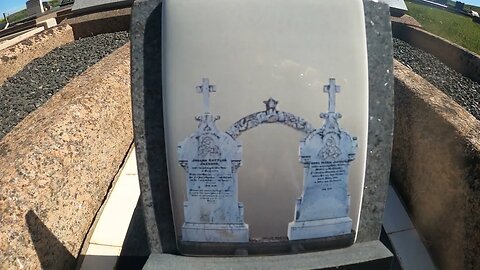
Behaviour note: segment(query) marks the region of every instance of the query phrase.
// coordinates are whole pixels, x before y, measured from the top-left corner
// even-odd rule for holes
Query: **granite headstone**
[[[41,0],[28,0],[27,3],[26,1],[27,15],[30,16],[41,14],[44,12],[44,8]]]
[[[158,33],[162,33],[162,0],[136,0],[132,14],[132,92],[138,164],[146,226],[151,253],[179,253],[174,225],[169,187],[169,180],[167,172],[167,160],[165,154],[165,132],[162,87],[162,66],[161,39]],[[362,240],[352,246],[362,250],[361,256],[385,249],[378,241],[388,178],[391,142],[392,99],[391,36],[387,11],[388,7],[364,1],[367,35],[369,82],[369,120],[367,160],[362,211],[359,221],[358,237]],[[240,266],[245,260],[238,259],[230,262]],[[338,257],[337,265],[342,265],[342,260],[348,256]],[[195,264],[198,260],[193,258],[187,264]],[[381,258],[375,255],[365,261]],[[178,260],[172,257],[171,264]],[[292,256],[290,260],[296,260],[297,256]]]

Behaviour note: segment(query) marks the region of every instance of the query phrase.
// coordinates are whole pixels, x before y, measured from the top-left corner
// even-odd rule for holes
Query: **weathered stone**
[[[424,79],[399,62],[395,61],[395,125],[394,148],[392,160],[392,178],[406,202],[417,230],[422,236],[437,266],[441,269],[480,269],[479,249],[480,245],[480,216],[477,211],[480,207],[480,121],[446,95]]]
[[[28,0],[26,3],[26,7],[27,15],[29,16],[40,15],[44,12],[44,8],[41,0]]]
[[[395,22],[404,24],[416,27],[422,28],[422,26],[416,19],[409,15],[406,14],[400,17],[391,17],[392,22]]]
[[[0,51],[0,84],[3,84],[8,77],[12,76],[22,69],[23,67],[34,59],[43,56],[55,48],[70,42],[74,40],[72,28],[67,25],[61,25],[42,32],[6,49]]]
[[[369,108],[367,161],[364,181],[362,206],[356,242],[372,241],[379,239],[382,226],[383,216],[389,180],[393,137],[394,108],[393,95],[393,75],[392,38],[389,16],[389,9],[387,5],[364,0],[365,23],[367,36],[369,82]]]
[[[106,9],[113,9],[118,7],[122,7],[130,5],[133,3],[133,0],[76,0],[72,8],[72,11],[77,12],[86,12],[95,10]]]
[[[89,13],[77,16],[67,19],[67,23],[72,27],[75,39],[79,39],[87,37],[94,36],[100,34],[116,32],[123,31],[128,31],[130,26],[131,8],[127,6],[126,8],[114,9],[113,10],[97,11],[93,13]]]
[[[133,139],[131,122],[129,46],[125,45],[121,48],[74,79],[61,91],[53,96],[48,102],[28,116],[0,141],[0,185],[2,189],[0,197],[0,269],[71,269],[86,234]]]

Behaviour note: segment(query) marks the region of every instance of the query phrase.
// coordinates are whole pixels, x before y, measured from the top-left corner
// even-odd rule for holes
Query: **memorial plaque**
[[[300,146],[300,161],[304,166],[304,190],[302,195],[297,201],[295,211],[295,221],[289,224],[288,238],[294,240],[335,236],[349,234],[352,229],[352,220],[348,215],[350,203],[350,196],[348,190],[348,180],[349,162],[353,161],[358,147],[356,137],[352,137],[346,132],[340,129],[338,122],[342,114],[335,112],[335,95],[340,92],[340,87],[335,84],[335,79],[330,79],[330,83],[324,87],[324,91],[328,93],[329,98],[328,112],[320,114],[321,118],[325,119],[325,123],[321,128],[311,132]]]
[[[329,78],[336,78],[336,83],[349,90],[348,95],[337,95],[336,102],[338,108],[342,108],[342,127],[357,136],[359,144],[357,159],[350,165],[347,189],[350,195],[351,203],[348,215],[352,220],[352,229],[357,232],[363,187],[367,143],[368,101],[368,75],[364,16],[361,1],[342,0],[334,1],[304,1],[295,4],[290,1],[282,0],[273,4],[265,1],[245,0],[219,2],[206,0],[202,1],[170,0],[163,2],[162,48],[164,52],[162,81],[165,127],[165,142],[175,225],[178,238],[184,240],[182,229],[186,217],[183,203],[188,200],[188,182],[184,180],[186,171],[178,163],[177,145],[193,132],[197,125],[193,118],[202,110],[199,96],[191,92],[201,78],[209,78],[216,86],[219,91],[212,95],[211,110],[222,117],[215,123],[219,130],[233,136],[242,146],[242,166],[238,171],[238,200],[244,203],[244,220],[249,226],[250,239],[287,239],[288,225],[293,219],[296,201],[303,191],[304,167],[298,160],[299,143],[315,128],[321,128],[324,120],[318,117],[320,112],[327,111],[328,95],[320,93]],[[280,106],[275,107],[274,101],[267,102],[271,96]],[[233,16],[242,20],[232,20]]]
[[[215,91],[215,87],[209,84],[209,79],[203,79],[202,85],[197,87],[197,91],[203,94],[204,113],[195,118],[199,123],[197,131],[184,140],[178,147],[179,162],[186,172],[187,199],[184,203],[184,211],[185,221],[182,227],[182,240],[200,242],[249,242],[248,227],[243,221],[243,204],[238,202],[237,171],[241,164],[242,146],[229,135],[219,130],[215,123],[220,117],[210,114],[209,97],[210,93]]]
[[[161,264],[170,270],[183,256],[175,256],[171,264],[162,259],[170,253],[188,255],[278,254],[344,247],[353,243],[357,233],[359,242],[371,241],[376,246],[383,208],[384,188],[388,180],[389,157],[391,146],[392,89],[391,40],[388,7],[358,0],[317,1],[307,0],[296,1],[280,0],[274,2],[249,0],[216,1],[162,0],[136,1],[132,15],[132,92],[138,163],[147,234],[152,253],[163,253]],[[333,220],[346,219],[344,230],[319,234],[304,230],[302,235],[289,232],[289,227],[308,227],[303,222]],[[211,114],[208,96],[214,89],[206,80],[198,90],[205,96],[204,111],[193,88],[203,76],[210,78],[219,90],[213,97]],[[329,207],[317,204],[315,194],[327,194]],[[332,97],[320,93],[328,78],[336,78],[336,82],[326,89]],[[370,243],[355,243],[353,247],[367,244],[364,254],[374,252]],[[212,227],[215,232],[234,232],[228,237],[209,234]],[[331,128],[331,122],[339,124],[337,110],[342,113],[341,128]],[[189,258],[192,266],[209,260]],[[326,109],[335,94],[335,110]],[[341,129],[357,136],[358,152],[353,138]],[[340,261],[349,255],[333,259],[339,265],[345,265]],[[336,83],[342,86],[342,93],[336,93]],[[235,258],[233,264],[249,261]],[[320,251],[317,262],[325,260]],[[303,259],[294,255],[287,260]],[[322,120],[317,114],[326,111]],[[324,234],[339,236],[322,238]],[[369,49],[367,70],[367,44]],[[324,255],[331,259],[331,252]]]

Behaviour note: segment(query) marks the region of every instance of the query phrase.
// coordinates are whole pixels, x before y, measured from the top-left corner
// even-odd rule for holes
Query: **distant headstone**
[[[394,16],[401,16],[407,12],[409,10],[408,9],[404,1],[405,0],[372,0],[375,2],[379,2],[384,3],[389,5],[391,14]]]
[[[182,240],[198,242],[249,242],[248,225],[243,222],[243,204],[238,202],[238,180],[237,171],[241,164],[242,146],[228,134],[219,130],[214,122],[221,117],[210,114],[209,95],[216,90],[213,85],[209,85],[209,79],[203,79],[202,85],[197,87],[197,91],[203,95],[204,113],[195,118],[200,122],[197,131],[184,140],[178,147],[179,164],[186,170],[187,192],[187,200],[184,204],[185,221],[182,227]]]
[[[29,16],[34,16],[32,15],[42,14],[44,11],[43,5],[41,0],[29,0],[26,2],[27,14]]]
[[[76,1],[74,0],[63,0],[60,2],[60,6],[64,6],[67,5],[72,4]]]
[[[133,0],[75,0],[74,4],[72,8],[72,11],[76,12],[81,11],[93,11],[97,9],[99,10],[108,9],[112,9],[130,5],[135,1]]]
[[[455,9],[458,10],[462,11],[464,10],[464,6],[465,4],[463,2],[457,1],[455,3]]]
[[[338,120],[342,116],[335,111],[335,95],[340,92],[340,87],[335,84],[335,79],[330,79],[330,83],[324,87],[324,92],[328,93],[329,99],[328,112],[319,115],[325,120],[323,127],[310,133],[300,145],[300,161],[304,166],[305,170],[304,177],[304,190],[302,195],[297,201],[295,211],[295,220],[289,224],[288,237],[291,240],[308,239],[350,234],[352,229],[352,220],[348,215],[350,203],[350,196],[348,192],[348,170],[349,162],[353,161],[358,147],[356,137],[352,137],[346,132],[339,128]]]

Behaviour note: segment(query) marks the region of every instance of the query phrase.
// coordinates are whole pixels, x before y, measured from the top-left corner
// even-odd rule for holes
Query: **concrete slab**
[[[123,171],[113,189],[107,201],[97,225],[89,243],[122,247],[122,246],[140,193],[138,181],[138,176],[134,175],[125,175],[124,171]]]
[[[121,251],[121,247],[116,247],[92,244],[90,245],[86,255],[80,268],[80,270],[99,269],[107,270],[108,269],[114,269]]]
[[[386,206],[383,223],[383,226],[387,234],[411,229],[415,229],[407,213],[399,199],[399,198],[392,186],[389,186],[388,191]]]
[[[43,27],[38,27],[28,31],[22,34],[17,36],[10,39],[9,40],[7,36],[6,39],[8,39],[1,42],[0,43],[0,50],[2,50],[9,47],[19,43],[24,40],[28,38],[45,30],[45,27],[41,26]]]
[[[436,269],[431,259],[429,254],[416,231],[417,230],[407,230],[390,234],[389,236],[391,241],[397,258],[402,268],[402,269],[415,270],[434,270]]]

